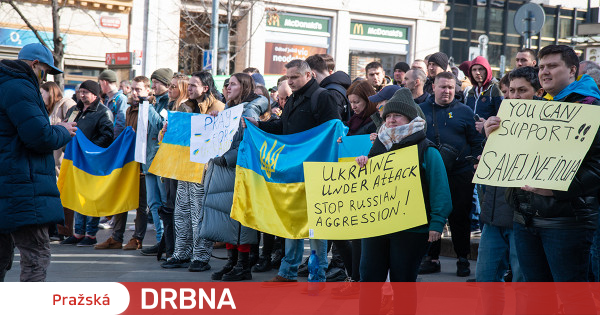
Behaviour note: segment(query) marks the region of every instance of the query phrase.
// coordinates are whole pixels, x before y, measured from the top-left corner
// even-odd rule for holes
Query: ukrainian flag
[[[176,112],[168,111],[168,127],[163,139],[150,167],[149,172],[156,175],[183,181],[201,183],[204,169],[204,164],[192,162],[190,159],[191,116],[199,114],[180,112]]]
[[[308,230],[307,207],[304,178],[303,162],[336,162],[338,158],[338,146],[336,140],[347,133],[347,127],[339,120],[331,120],[321,125],[300,133],[288,135],[276,135],[265,133],[248,122],[244,133],[244,137],[239,147],[236,171],[235,188],[231,217],[245,226],[271,234],[286,238],[295,239],[308,238]]]
[[[372,142],[370,140],[370,134],[362,135],[348,136],[342,137],[342,141],[339,145],[338,162],[350,162],[355,161],[355,158],[362,155],[367,156],[372,146]]]
[[[63,206],[82,214],[97,217],[113,215],[138,208],[139,200],[139,178],[140,174],[139,163],[134,161],[136,135],[131,127],[127,127],[108,148],[102,148],[94,144],[79,130],[76,135],[66,148],[57,184],[60,192]]]

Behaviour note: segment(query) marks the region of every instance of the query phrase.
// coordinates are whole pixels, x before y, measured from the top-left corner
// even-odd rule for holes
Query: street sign
[[[514,19],[514,24],[516,31],[525,37],[526,46],[528,49],[531,45],[531,37],[536,34],[540,32],[545,22],[545,14],[543,9],[540,5],[530,2],[523,5],[519,8],[515,14]]]
[[[131,52],[123,52],[119,53],[106,53],[106,57],[105,64],[108,65],[132,65],[132,56]]]
[[[203,53],[203,62],[202,66],[203,70],[212,70],[213,59],[212,56],[212,50],[205,50]]]

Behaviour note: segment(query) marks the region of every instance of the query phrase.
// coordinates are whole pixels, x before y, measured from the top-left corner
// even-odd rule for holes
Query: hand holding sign
[[[215,116],[203,114],[191,117],[190,152],[190,161],[198,163],[206,163],[212,158],[220,156],[230,148],[234,134],[239,130],[241,116],[243,109],[243,105],[238,105],[219,113]]]

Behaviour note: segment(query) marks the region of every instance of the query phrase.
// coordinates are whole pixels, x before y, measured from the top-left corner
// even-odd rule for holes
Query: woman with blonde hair
[[[180,111],[179,109],[181,105],[189,101],[189,104],[186,105],[192,108],[193,106],[192,102],[189,100],[189,96],[188,87],[189,79],[186,75],[180,74],[175,74],[172,79],[170,84],[168,88],[168,92],[169,100],[168,109],[172,111]]]

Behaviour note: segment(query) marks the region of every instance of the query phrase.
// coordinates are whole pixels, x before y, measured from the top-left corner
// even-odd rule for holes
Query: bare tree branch
[[[4,2],[9,4],[17,13],[30,30],[31,30],[42,45],[43,45],[50,50],[52,50],[50,48],[41,37],[38,31],[37,30],[29,21],[23,14],[21,11],[14,2],[13,0],[0,0],[0,2]]]

